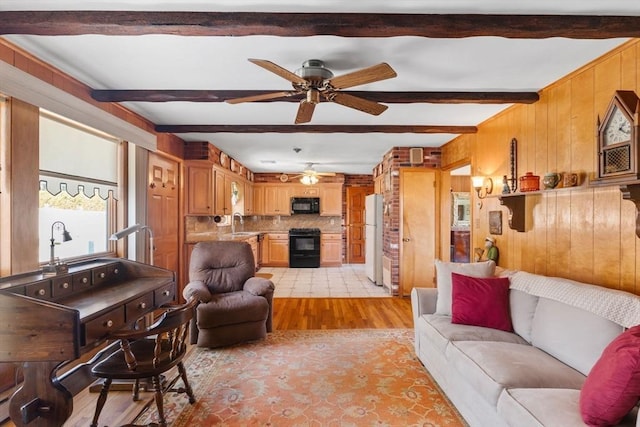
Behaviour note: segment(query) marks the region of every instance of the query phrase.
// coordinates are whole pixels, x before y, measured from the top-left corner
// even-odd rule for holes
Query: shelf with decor
[[[496,198],[500,199],[500,204],[507,207],[509,211],[508,220],[509,218],[509,227],[514,230],[520,232],[525,232],[526,214],[525,206],[526,204],[526,196],[541,195],[587,189],[588,187],[584,185],[579,186],[564,187],[549,189],[528,191],[524,192],[518,192],[503,194],[488,195],[487,197]],[[638,192],[640,198],[640,186]]]

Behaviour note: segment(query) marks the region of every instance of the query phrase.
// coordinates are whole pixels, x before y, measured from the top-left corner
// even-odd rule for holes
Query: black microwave
[[[293,197],[291,200],[291,214],[317,214],[320,212],[319,205],[319,198],[310,198]]]

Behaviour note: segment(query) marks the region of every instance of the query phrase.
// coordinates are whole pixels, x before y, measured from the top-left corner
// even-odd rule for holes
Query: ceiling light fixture
[[[313,185],[318,183],[319,181],[318,177],[317,177],[314,175],[303,175],[300,180],[301,183],[305,185]]]

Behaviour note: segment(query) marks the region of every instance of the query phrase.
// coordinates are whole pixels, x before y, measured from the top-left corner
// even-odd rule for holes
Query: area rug
[[[262,341],[220,349],[195,348],[185,363],[197,402],[190,406],[185,395],[167,394],[164,401],[167,421],[171,427],[251,426],[466,426],[465,422],[415,356],[413,346],[413,329],[361,329],[346,330],[275,331]],[[138,425],[157,421],[156,406],[152,405],[134,422]]]

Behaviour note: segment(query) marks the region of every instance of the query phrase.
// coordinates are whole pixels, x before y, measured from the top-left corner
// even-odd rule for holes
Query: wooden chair
[[[121,347],[91,369],[93,375],[104,380],[97,403],[91,427],[97,427],[99,415],[106,401],[111,384],[113,380],[136,380],[133,389],[133,399],[138,401],[139,385],[140,380],[152,379],[155,392],[155,401],[158,412],[160,426],[166,426],[163,408],[163,393],[167,391],[186,392],[192,405],[196,401],[187,379],[186,371],[182,362],[187,350],[189,325],[194,313],[198,300],[192,299],[186,304],[170,308],[151,326],[143,330],[123,330],[112,333],[110,338],[119,339]],[[177,378],[169,383],[167,390],[163,390],[160,378],[162,374],[175,366],[178,368],[179,374],[184,384],[184,388],[178,389],[169,388]]]

